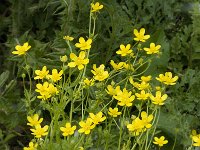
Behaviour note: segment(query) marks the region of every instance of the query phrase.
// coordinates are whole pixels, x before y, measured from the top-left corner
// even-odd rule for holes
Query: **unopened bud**
[[[60,57],[60,61],[64,63],[67,62],[67,58],[68,59],[66,55]]]

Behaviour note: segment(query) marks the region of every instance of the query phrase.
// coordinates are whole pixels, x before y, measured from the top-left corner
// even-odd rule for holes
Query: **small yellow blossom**
[[[91,48],[92,40],[93,39],[88,39],[86,42],[85,39],[82,37],[79,38],[79,43],[77,43],[74,45],[78,48],[80,48],[80,50],[87,50]]]
[[[103,8],[103,5],[99,5],[101,4],[98,2],[94,3],[96,4],[92,3],[91,4],[91,12],[96,12]]]
[[[24,147],[23,150],[37,150],[37,148],[38,144],[36,143],[34,144],[33,142],[29,142],[29,147]]]
[[[132,53],[132,50],[130,49],[131,47],[131,45],[129,44],[125,46],[126,45],[121,44],[120,47],[120,48],[116,53],[122,56],[125,56]]]
[[[132,103],[135,98],[134,94],[133,96],[131,90],[129,93],[125,87],[122,92],[121,90],[117,93],[118,94],[113,97],[118,100],[118,105],[123,106],[125,106],[129,107],[133,105],[133,103]]]
[[[87,77],[83,82],[84,82],[85,86],[90,86],[94,85],[94,81],[96,81],[94,79],[90,79],[90,81]]]
[[[133,86],[137,88],[138,90],[142,90],[149,89],[150,88],[150,84],[146,82],[142,81],[140,84],[136,82],[133,83]]]
[[[71,126],[71,124],[70,123],[66,123],[65,126],[66,127],[60,127],[60,129],[63,133],[61,134],[64,136],[68,136],[74,134],[75,129],[76,131],[76,126]]]
[[[161,47],[161,45],[159,45],[155,46],[155,43],[150,43],[150,48],[144,48],[144,49],[147,53],[148,54],[154,54],[159,53],[159,51]]]
[[[151,128],[152,124],[150,123],[153,119],[153,115],[151,115],[153,114],[149,115],[144,111],[141,112],[141,116],[143,123],[144,127],[148,128],[146,129]]]
[[[134,119],[131,124],[128,124],[127,127],[130,132],[133,132],[135,136],[138,136],[140,133],[141,132],[145,131],[144,126],[144,124],[142,120],[137,117],[137,118]]]
[[[67,62],[67,58],[68,59],[66,55],[60,57],[60,61],[64,63]]]
[[[32,126],[35,126],[40,125],[40,124],[43,120],[43,118],[40,118],[39,120],[39,115],[37,114],[32,115],[34,116],[27,116],[27,120],[30,122],[26,124]]]
[[[160,91],[156,91],[156,96],[150,95],[150,98],[153,104],[160,105],[164,105],[164,101],[167,99],[168,95],[167,94],[161,95],[161,92]]]
[[[105,66],[103,65],[105,64],[101,64],[98,68],[96,68],[96,64],[93,65],[93,70],[90,71],[94,74],[94,79],[100,81],[102,81],[109,77],[109,75],[108,71],[104,71]]]
[[[192,136],[193,144],[193,146],[200,147],[200,134]]]
[[[138,30],[136,29],[134,29],[134,35],[137,36],[133,39],[136,41],[139,41],[144,42],[151,37],[149,36],[151,35],[144,35],[145,33],[145,29],[143,28],[142,27],[138,33]]]
[[[177,80],[178,80],[178,76],[172,77],[172,73],[170,72],[166,72],[164,76],[164,74],[160,74],[159,77],[156,77],[157,80],[167,85],[175,85]]]
[[[150,95],[151,94],[147,93],[143,90],[139,93],[137,93],[135,94],[138,100],[147,100]]]
[[[56,88],[52,83],[50,83],[47,90],[48,92],[51,96],[59,93],[58,88],[57,90],[57,86]]]
[[[123,68],[124,66],[124,62],[119,62],[117,65],[112,59],[110,63],[111,65],[114,69],[115,70],[119,70]]]
[[[63,39],[65,39],[67,41],[73,41],[75,39],[72,37],[68,36],[64,36]]]
[[[35,74],[38,76],[34,77],[35,81],[37,79],[42,79],[46,78],[47,74],[48,76],[49,71],[48,71],[46,66],[43,66],[42,70],[35,70]]]
[[[80,70],[84,69],[84,65],[88,64],[89,63],[89,59],[84,57],[86,56],[86,53],[84,51],[82,51],[79,53],[79,57],[78,57],[73,53],[70,54],[70,58],[75,62],[72,62],[68,63],[69,68],[70,67],[74,67],[78,66],[79,71]]]
[[[48,125],[45,125],[42,129],[41,125],[37,125],[36,127],[35,125],[35,129],[29,129],[33,132],[30,134],[32,134],[37,138],[41,138],[42,136],[46,136],[48,133],[47,129],[48,131]]]
[[[165,144],[169,143],[167,142],[169,141],[164,139],[166,138],[163,136],[159,137],[161,138],[155,137],[154,136],[154,140],[153,143],[161,147]]]
[[[148,76],[143,76],[142,75],[141,80],[145,82],[149,82],[152,78],[152,76],[150,75]]]
[[[77,131],[80,133],[85,133],[86,135],[90,133],[91,132],[91,128],[92,130],[95,126],[93,123],[92,119],[90,118],[86,118],[88,119],[84,122],[85,121],[80,121],[79,124],[82,128]]]
[[[103,114],[104,113],[100,112],[95,115],[93,113],[89,113],[90,118],[91,118],[93,123],[95,124],[93,125],[96,125],[104,121],[106,119],[105,115],[103,118]]]
[[[27,51],[32,47],[27,43],[29,42],[27,42],[22,45],[24,46],[19,45],[15,46],[16,51],[13,51],[12,54],[20,55],[24,55],[26,52]]]
[[[161,87],[159,86],[157,86],[155,87],[157,91],[161,91]]]
[[[109,109],[108,114],[113,117],[118,117],[116,116],[123,114],[120,112],[118,112],[118,108],[111,109],[113,108],[109,107]]]
[[[110,95],[113,95],[111,96],[117,95],[117,93],[121,91],[120,88],[120,86],[117,86],[115,89],[112,85],[108,85],[107,88],[106,92]]]
[[[52,75],[49,75],[46,77],[50,79],[54,82],[56,82],[62,79],[63,71],[62,69],[58,74],[58,70],[57,69],[53,69],[52,71]]]

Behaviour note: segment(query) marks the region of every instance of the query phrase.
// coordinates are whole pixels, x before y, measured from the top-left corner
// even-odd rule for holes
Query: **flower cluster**
[[[133,133],[133,135],[137,136],[142,132],[147,131],[145,130],[151,128],[152,125],[151,122],[153,120],[153,116],[152,114],[148,115],[145,111],[142,111],[141,114],[141,119],[138,117],[133,120],[132,123],[127,125],[128,130]]]

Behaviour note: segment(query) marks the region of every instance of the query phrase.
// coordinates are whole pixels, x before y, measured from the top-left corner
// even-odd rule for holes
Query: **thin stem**
[[[120,150],[121,142],[122,133],[122,129],[124,121],[124,119],[126,111],[126,107],[125,107],[123,115],[122,122],[120,124],[120,135],[118,145],[118,150]]]

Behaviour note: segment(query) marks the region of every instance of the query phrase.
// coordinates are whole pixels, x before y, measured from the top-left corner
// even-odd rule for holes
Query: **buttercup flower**
[[[40,118],[39,120],[39,115],[37,114],[32,115],[34,116],[27,116],[27,120],[30,122],[26,124],[32,126],[35,126],[40,125],[40,124],[43,120],[43,118]]]
[[[93,39],[88,39],[86,42],[85,39],[82,37],[79,38],[79,43],[77,43],[74,45],[78,48],[80,48],[80,50],[87,50],[91,48],[92,40]]]
[[[131,48],[131,45],[129,44],[126,46],[122,44],[120,46],[120,51],[119,49],[116,53],[122,56],[125,56],[133,52],[132,51],[130,48]]]
[[[124,66],[124,62],[119,62],[117,65],[112,59],[110,63],[111,65],[114,69],[115,70],[119,70],[123,68]]]
[[[133,103],[132,103],[135,98],[135,96],[130,94],[132,94],[131,90],[129,93],[126,89],[125,87],[122,92],[121,90],[117,93],[118,94],[113,97],[118,100],[118,105],[123,106],[127,106],[128,107],[132,106]]]
[[[111,96],[117,95],[117,93],[121,91],[120,88],[120,86],[117,86],[115,89],[112,85],[108,85],[107,88],[106,92],[110,95],[113,95]]]
[[[66,123],[65,126],[66,127],[60,127],[60,129],[63,133],[61,134],[64,136],[68,136],[74,134],[75,129],[76,131],[76,126],[72,126],[72,128],[70,123]]]
[[[194,146],[200,147],[200,134],[197,135],[193,136],[192,135],[193,145]]]
[[[109,107],[109,109],[108,114],[113,117],[118,117],[116,116],[123,114],[117,110],[119,109],[117,108],[111,109],[113,108]]]
[[[148,93],[147,93],[143,90],[139,93],[137,93],[135,94],[138,100],[144,100],[149,99],[147,98],[151,95]]]
[[[169,141],[164,139],[166,138],[163,136],[159,137],[161,138],[155,137],[154,136],[154,140],[153,143],[161,147],[165,144],[169,143],[167,142]]]
[[[101,4],[98,2],[94,3],[96,4],[92,3],[91,4],[91,12],[96,12],[103,8],[103,5],[99,5]]]
[[[94,79],[90,79],[90,81],[87,77],[83,82],[84,82],[85,86],[90,86],[94,85],[95,80]]]
[[[144,42],[151,37],[149,36],[151,35],[144,35],[145,33],[145,29],[143,28],[141,28],[139,33],[137,29],[134,29],[134,35],[137,36],[133,39],[136,41],[139,41]]]
[[[94,79],[100,81],[102,81],[109,77],[109,75],[108,71],[104,71],[105,66],[103,65],[105,64],[101,64],[98,68],[96,68],[96,64],[93,65],[93,70],[90,71],[94,74]]]
[[[148,76],[143,76],[142,75],[141,80],[145,82],[149,82],[151,80],[152,76],[150,75]]]
[[[41,138],[42,136],[46,136],[48,133],[47,129],[48,131],[48,125],[45,125],[42,129],[41,125],[37,125],[36,127],[35,125],[35,129],[29,129],[33,132],[30,134],[32,134],[37,138]]]
[[[65,36],[62,38],[68,41],[73,41],[74,39],[74,38],[69,36]]]
[[[172,77],[172,73],[170,72],[166,72],[165,75],[161,74],[160,73],[159,77],[156,77],[157,80],[167,85],[175,85],[177,80],[178,80],[178,76]]]
[[[29,142],[29,147],[24,147],[23,150],[36,150],[38,145],[37,143],[34,144],[33,142]]]
[[[94,124],[95,125],[99,124],[99,123],[104,121],[106,119],[105,115],[103,118],[103,114],[104,113],[100,112],[95,115],[93,113],[89,113],[89,115],[92,120],[92,121]]]
[[[42,70],[35,70],[35,74],[38,76],[34,77],[35,81],[37,79],[43,79],[48,75],[49,71],[48,71],[46,66],[43,66]]]
[[[28,42],[24,43],[23,45],[24,46],[18,45],[15,47],[16,51],[13,51],[12,54],[20,55],[24,55],[26,52],[27,51],[32,47],[29,45],[28,46]]]
[[[161,95],[161,92],[160,91],[156,91],[156,96],[155,97],[152,95],[150,95],[150,98],[153,104],[160,105],[164,105],[164,101],[167,99],[168,95],[167,94]]]
[[[85,121],[80,121],[79,124],[82,128],[77,131],[80,133],[85,133],[86,135],[90,133],[90,130],[94,128],[95,126],[93,123],[92,119],[90,118],[86,118],[88,119],[84,122]]]
[[[57,81],[61,80],[63,74],[63,70],[62,70],[58,73],[57,69],[53,69],[52,71],[52,75],[48,75],[47,78],[50,78],[53,82],[57,82]]]
[[[78,57],[73,53],[70,54],[70,58],[75,62],[72,62],[68,63],[69,68],[70,67],[74,67],[78,66],[79,71],[80,70],[84,69],[84,65],[88,64],[89,63],[89,59],[84,57],[86,56],[84,55],[86,55],[84,51],[82,51],[79,53],[79,57]]]
[[[131,124],[128,124],[127,127],[130,132],[133,132],[135,136],[138,136],[140,133],[141,132],[145,131],[144,126],[144,124],[142,120],[137,117],[137,118],[134,119]]]
[[[144,49],[147,53],[148,54],[154,54],[159,53],[159,51],[161,47],[161,45],[159,45],[155,46],[155,43],[150,43],[150,48],[144,48]]]
[[[144,127],[148,128],[146,129],[151,128],[152,124],[150,123],[153,119],[153,115],[151,115],[153,114],[149,115],[144,111],[141,112],[141,116],[143,123]]]

